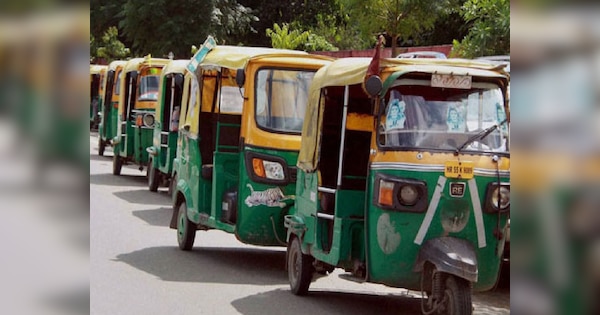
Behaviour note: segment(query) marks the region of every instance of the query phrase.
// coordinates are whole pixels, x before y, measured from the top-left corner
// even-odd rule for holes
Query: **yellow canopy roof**
[[[98,65],[92,64],[94,65],[90,65],[90,74],[98,74],[103,70],[107,69],[107,66],[105,65]]]
[[[297,166],[307,172],[315,171],[318,159],[319,135],[322,125],[324,107],[320,103],[320,89],[331,86],[343,86],[361,84],[363,81],[372,58],[342,58],[332,62],[318,70],[313,79],[309,93],[309,100],[306,112],[307,116],[304,121],[302,133],[302,144],[299,155]],[[479,77],[494,77],[507,79],[507,73],[503,70],[503,66],[497,66],[466,59],[417,59],[385,58],[380,60],[380,76],[384,80],[395,72],[410,73],[434,73],[462,75],[469,75]]]
[[[109,71],[112,70],[114,71],[119,66],[123,67],[127,62],[128,61],[120,60],[117,60],[113,61],[109,64],[108,69]]]
[[[186,67],[189,62],[189,59],[180,59],[178,60],[173,60],[168,63],[162,70],[162,75],[164,76],[168,74],[175,73],[185,73],[186,71]]]
[[[199,66],[216,66],[234,69],[239,69],[244,68],[249,59],[262,55],[274,55],[278,54],[283,55],[307,55],[307,53],[303,51],[255,47],[233,46],[216,46],[209,52]]]

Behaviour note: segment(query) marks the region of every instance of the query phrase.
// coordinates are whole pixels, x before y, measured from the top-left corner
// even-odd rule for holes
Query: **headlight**
[[[414,205],[417,201],[419,195],[417,189],[412,185],[405,185],[400,188],[399,196],[400,198],[400,202],[404,205],[410,206]]]
[[[486,207],[488,212],[501,211],[507,210],[510,206],[510,185],[507,183],[503,183],[500,185],[494,182],[489,185],[487,191],[488,206]]]
[[[405,178],[400,178],[395,176],[384,174],[377,174],[375,180],[373,199],[373,204],[384,209],[409,212],[422,212],[426,210],[428,204],[426,182]]]
[[[147,127],[153,127],[155,122],[155,119],[154,114],[145,114],[143,117],[143,124]]]
[[[285,175],[283,166],[278,162],[269,161],[258,158],[253,158],[252,163],[253,169],[255,174],[259,177],[275,180],[281,180],[285,179]]]

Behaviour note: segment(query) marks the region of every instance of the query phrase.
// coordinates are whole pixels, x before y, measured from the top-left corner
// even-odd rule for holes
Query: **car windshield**
[[[385,106],[379,118],[379,134],[378,139],[380,146],[395,149],[425,149],[454,151],[476,134],[494,125],[500,126],[483,138],[466,144],[462,151],[492,152],[508,153],[508,125],[505,121],[506,115],[503,104],[502,90],[495,84],[473,82],[471,89],[463,89],[431,87],[429,81],[404,79],[397,82],[388,92],[385,99]]]
[[[156,101],[158,96],[159,76],[155,75],[149,75],[141,77],[139,86],[138,95],[138,101]]]
[[[256,120],[259,127],[273,131],[300,134],[308,101],[309,86],[314,76],[314,71],[302,70],[262,69],[258,71],[255,84],[256,93],[255,108]]]

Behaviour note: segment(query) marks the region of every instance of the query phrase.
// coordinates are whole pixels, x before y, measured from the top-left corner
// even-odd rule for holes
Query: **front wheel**
[[[147,169],[148,185],[150,191],[155,193],[158,189],[160,182],[160,174],[157,174],[157,171],[153,164],[153,159],[150,159]]]
[[[182,202],[180,206],[179,206],[177,222],[177,238],[179,247],[181,250],[188,251],[192,249],[195,238],[196,231],[195,224],[188,219],[187,214],[187,207],[185,202]]]
[[[314,269],[312,264],[313,260],[311,256],[302,254],[300,240],[295,236],[288,245],[287,251],[288,257],[287,261],[288,265],[288,274],[291,291],[296,295],[306,295],[312,279]]]
[[[113,161],[113,175],[120,175],[123,163],[123,161],[119,155],[117,151],[114,152]]]
[[[101,137],[99,137],[98,148],[98,155],[100,156],[104,156],[104,153],[106,145],[105,141],[103,141]]]
[[[448,275],[445,283],[444,298],[445,306],[444,304],[445,312],[442,314],[455,315],[468,315],[472,314],[471,287],[470,283],[467,280],[456,277],[452,275]]]

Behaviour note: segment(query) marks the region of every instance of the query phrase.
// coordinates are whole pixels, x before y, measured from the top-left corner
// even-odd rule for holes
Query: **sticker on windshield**
[[[392,99],[389,104],[386,115],[386,130],[395,129],[405,129],[405,124],[406,119],[405,110],[406,105],[404,102],[397,99]]]
[[[462,107],[458,105],[452,105],[452,104],[448,106],[447,113],[447,117],[446,121],[448,128],[448,132],[464,132],[466,128],[464,113]]]

